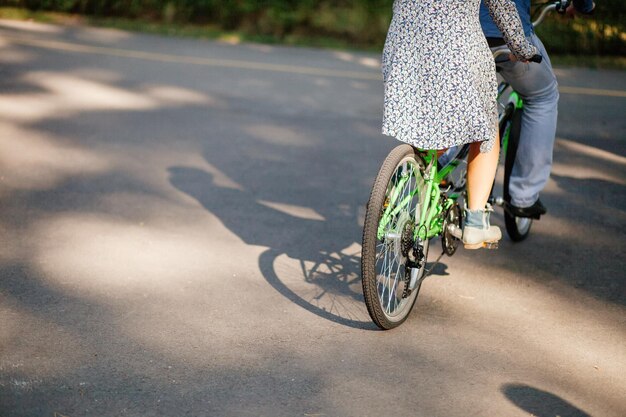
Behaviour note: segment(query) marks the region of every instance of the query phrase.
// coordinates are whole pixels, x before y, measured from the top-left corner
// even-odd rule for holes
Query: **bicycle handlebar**
[[[564,13],[571,3],[572,0],[558,0],[550,4],[543,8],[539,16],[536,20],[532,22],[533,27],[536,27],[542,23],[546,16],[550,11],[555,10],[559,13]]]
[[[546,16],[550,11],[558,9],[556,3],[554,3],[549,5],[542,9],[540,16],[534,21],[532,23],[533,27],[536,27],[542,23]]]

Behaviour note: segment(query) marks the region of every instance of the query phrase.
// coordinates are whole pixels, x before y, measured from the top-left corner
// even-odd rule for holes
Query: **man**
[[[535,45],[543,57],[541,64],[517,62],[508,62],[500,65],[502,69],[500,74],[524,99],[524,109],[522,117],[520,141],[516,158],[510,179],[509,190],[511,195],[510,208],[511,213],[518,217],[538,218],[547,211],[539,199],[539,194],[545,186],[550,175],[557,120],[557,111],[559,95],[557,82],[547,53],[541,41],[534,33],[530,14],[531,0],[514,0],[522,22],[525,34],[531,43]],[[483,31],[492,50],[503,47],[505,43],[500,32],[492,20],[483,2],[480,11],[480,18]],[[591,15],[595,7],[593,0],[575,0],[568,8],[567,13],[571,18],[578,12]]]

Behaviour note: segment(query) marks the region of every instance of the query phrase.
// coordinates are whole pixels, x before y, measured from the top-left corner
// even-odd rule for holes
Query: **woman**
[[[499,152],[499,142],[497,124],[497,85],[494,61],[479,22],[480,0],[394,0],[393,15],[383,54],[383,71],[385,90],[383,133],[421,149],[442,149],[471,142],[467,175],[468,197],[462,240],[466,248],[476,249],[497,241],[501,238],[500,228],[490,225],[487,201],[495,175]],[[516,59],[525,61],[537,54],[537,49],[526,40],[516,8],[511,0],[484,0]]]

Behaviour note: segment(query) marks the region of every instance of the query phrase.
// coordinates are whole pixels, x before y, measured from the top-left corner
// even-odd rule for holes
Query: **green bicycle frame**
[[[440,235],[443,231],[443,218],[440,214],[449,209],[458,197],[458,195],[454,194],[441,198],[441,191],[439,185],[447,175],[458,167],[460,161],[454,160],[440,171],[437,168],[437,150],[428,150],[422,157],[427,164],[426,177],[426,197],[424,206],[421,208],[420,221],[416,228],[414,237],[423,240],[429,239],[435,236]]]
[[[419,223],[415,226],[414,238],[424,240],[437,236],[443,232],[443,218],[439,215],[450,208],[458,197],[458,193],[450,195],[442,199],[439,184],[448,174],[458,167],[460,161],[454,160],[439,172],[437,166],[437,150],[419,150],[424,161],[428,165],[424,172],[425,188],[424,204],[420,208]],[[412,190],[409,194],[396,204],[400,192],[408,180],[409,176],[402,176],[394,188],[389,198],[389,203],[382,215],[377,230],[377,238],[382,239],[385,233],[385,228],[394,216],[404,209],[419,190],[418,188]]]
[[[506,155],[508,149],[508,145],[511,129],[511,123],[507,123],[505,130],[502,134],[501,141],[502,155]],[[517,92],[513,91],[509,94],[508,103],[513,103],[514,107],[514,111],[522,110],[523,106],[523,101]],[[498,90],[498,102],[502,96],[504,92],[509,86],[509,84],[504,82],[499,85]],[[507,116],[506,109],[500,116],[499,125],[501,125],[504,120]]]

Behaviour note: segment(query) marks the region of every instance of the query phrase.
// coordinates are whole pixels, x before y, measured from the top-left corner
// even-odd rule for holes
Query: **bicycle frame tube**
[[[440,203],[441,192],[439,185],[442,179],[450,172],[458,167],[459,163],[459,159],[454,159],[446,168],[439,172],[437,168],[437,150],[430,150],[424,152],[422,156],[427,165],[425,181],[425,195],[424,204],[419,207],[419,223],[416,225],[414,238],[424,240],[429,239],[440,234],[443,230],[443,220],[439,215],[444,211],[451,207],[458,195],[451,195],[446,198],[444,204]],[[418,192],[417,188],[413,190],[399,202],[395,203],[401,191],[409,180],[409,176],[402,176],[394,188],[389,199],[389,204],[385,209],[378,226],[377,235],[377,239],[382,239],[385,233],[385,229],[390,220],[401,211]]]
[[[437,205],[440,195],[440,190],[437,183],[435,181],[437,177],[437,167],[436,163],[437,157],[437,151],[433,150],[428,151],[429,166],[431,166],[427,173],[426,184],[426,190],[427,188],[425,203],[420,214],[420,221],[416,230],[416,236],[423,240],[433,236],[430,236],[432,231],[432,222],[437,213],[438,203]],[[427,225],[430,227],[425,227]]]
[[[451,161],[437,173],[435,180],[436,182],[440,183],[444,178],[458,167],[461,161],[459,159],[455,159]]]
[[[444,177],[459,166],[458,159],[453,160],[440,173],[437,168],[437,150],[430,150],[424,155],[424,159],[431,168],[427,171],[426,186],[426,197],[424,206],[421,208],[420,221],[415,230],[415,237],[424,240],[429,239],[438,235],[443,231],[443,220],[439,215],[453,204],[457,196],[455,195],[447,197],[443,205],[440,202],[441,192],[439,185]]]
[[[467,144],[459,146],[460,149],[454,159],[448,162],[442,169],[438,171],[435,180],[436,183],[439,183],[451,173],[455,171],[460,165],[467,155],[469,151]],[[459,155],[463,155],[460,158]]]
[[[395,201],[398,197],[399,194],[408,180],[408,176],[402,176],[397,184],[392,191],[392,193],[389,199],[389,203],[384,212],[379,223],[377,233],[377,238],[381,240],[384,234],[384,230],[386,226],[392,217],[400,211],[408,202],[413,197],[416,190],[411,191],[410,195],[404,198],[400,203],[396,205]]]
[[[520,111],[523,107],[523,101],[517,92],[512,91],[509,96],[507,103],[513,103],[515,111]],[[511,129],[511,125],[510,123],[506,126],[506,130],[502,134],[501,142],[502,154],[506,155],[508,148],[508,142],[510,134]],[[504,121],[505,122],[506,115],[503,114],[501,119],[499,121],[501,127]],[[504,90],[505,89],[500,92],[499,99]]]

